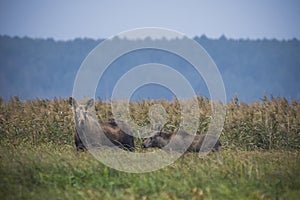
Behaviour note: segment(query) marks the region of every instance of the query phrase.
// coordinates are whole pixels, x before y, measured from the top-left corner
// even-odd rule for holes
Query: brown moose
[[[79,104],[74,98],[70,97],[68,102],[73,106],[75,118],[75,132],[74,137],[77,150],[85,150],[89,147],[108,146],[117,146],[126,150],[134,151],[134,139],[131,131],[129,127],[125,125],[125,123],[121,121],[116,122],[113,118],[107,122],[99,122],[96,115],[95,110],[91,109],[94,105],[94,101],[92,98],[83,104]]]
[[[195,152],[200,152],[198,151],[205,152],[211,151],[215,152],[221,150],[221,143],[217,136],[206,134],[208,135],[192,135],[187,133],[187,132],[181,130],[176,133],[170,134],[163,132],[158,132],[152,136],[146,139],[142,144],[142,148],[152,148],[156,147],[159,148],[163,148],[167,150],[181,151],[182,153],[186,151]],[[169,146],[165,146],[169,144],[171,145]]]

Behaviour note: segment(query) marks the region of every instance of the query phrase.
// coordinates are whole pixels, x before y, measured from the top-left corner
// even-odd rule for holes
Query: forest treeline
[[[228,39],[223,36],[218,39],[210,39],[204,36],[194,38],[198,43],[202,45],[212,58],[217,65],[223,78],[228,99],[232,99],[237,95],[241,100],[249,102],[255,100],[264,95],[271,96],[269,95],[298,99],[300,92],[300,81],[299,77],[300,73],[300,41],[296,39],[290,40],[271,40],[267,39],[253,40],[236,40]],[[26,37],[22,38],[18,37],[0,36],[0,96],[7,100],[12,96],[18,96],[22,99],[45,98],[53,98],[54,96],[67,97],[71,95],[73,86],[77,71],[88,53],[103,40],[83,39],[76,39],[68,41],[56,41],[52,39],[34,39]],[[147,51],[145,59],[139,54],[129,55],[128,58],[120,59],[110,71],[109,79],[116,81],[123,73],[126,67],[142,63],[155,62],[162,62],[171,66],[177,66],[180,72],[184,74],[198,94],[209,97],[208,91],[203,80],[198,79],[194,72],[184,62],[174,58],[170,55],[159,55],[159,53],[152,51]],[[138,97],[170,99],[170,93],[166,94],[166,90],[154,90],[150,88],[146,88]],[[97,95],[102,98],[108,98],[111,88],[115,82],[100,85]],[[169,40],[170,44],[176,40]],[[113,74],[115,77],[111,78]]]

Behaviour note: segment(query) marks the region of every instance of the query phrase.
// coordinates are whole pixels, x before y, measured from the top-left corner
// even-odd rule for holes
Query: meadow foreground
[[[77,153],[73,146],[44,145],[36,147],[24,144],[17,147],[9,146],[1,146],[0,151],[1,158],[0,171],[1,184],[0,195],[1,199],[38,199],[42,197],[46,199],[297,199],[300,194],[300,151],[243,151],[225,150],[219,153],[214,153],[200,159],[196,153],[188,153],[166,168],[153,172],[141,174],[133,174],[121,172],[107,167],[98,161],[87,152]]]
[[[197,153],[187,153],[172,164],[155,172],[136,174],[126,173],[109,168],[97,160],[88,152],[77,152],[73,139],[74,125],[72,112],[67,99],[20,101],[16,97],[7,102],[0,101],[0,181],[0,199],[145,199],[297,199],[300,195],[300,155],[299,128],[300,105],[298,101],[288,102],[283,99],[276,99],[266,100],[261,103],[246,104],[235,102],[229,102],[227,106],[228,112],[223,132],[220,138],[222,145],[222,152],[210,153],[207,157],[200,158]],[[130,109],[138,124],[147,122],[146,114],[151,102],[144,101],[139,103],[133,103]],[[199,98],[199,105],[201,109],[200,130],[205,131],[209,122],[209,100]],[[169,121],[177,125],[176,103],[160,101],[169,114]],[[103,111],[98,115],[102,119],[110,119],[109,105],[100,101],[96,105],[97,110]],[[137,145],[135,152],[142,153],[146,150],[137,147],[143,142],[138,138],[134,138]]]

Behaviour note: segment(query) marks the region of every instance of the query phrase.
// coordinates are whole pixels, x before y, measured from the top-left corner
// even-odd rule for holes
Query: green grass
[[[250,104],[239,102],[237,98],[227,104],[227,114],[221,138],[223,149],[220,153],[213,153],[201,159],[196,153],[188,153],[169,166],[151,173],[135,174],[126,173],[109,168],[97,160],[87,152],[78,153],[75,149],[73,139],[74,125],[72,109],[67,99],[20,101],[17,97],[13,97],[7,103],[0,99],[0,199],[118,199],[292,199],[300,199],[300,99],[288,101],[283,98],[263,98],[261,102],[254,102]],[[176,101],[170,102],[159,100],[153,100],[130,103],[130,113],[137,124],[142,125],[149,124],[148,112],[151,105],[158,103],[164,107],[168,116],[167,124],[170,129],[178,127],[180,118],[180,110]],[[204,133],[209,125],[211,108],[209,100],[199,96],[198,100],[200,109],[199,130]],[[97,101],[96,106],[98,117],[104,121],[111,117],[110,103]],[[139,144],[141,140],[137,138],[135,143]]]
[[[37,147],[25,143],[15,148],[9,145],[1,146],[0,151],[1,158],[0,171],[0,199],[109,199],[297,199],[300,195],[300,151],[243,151],[225,150],[219,153],[212,154],[200,159],[196,153],[188,153],[171,165],[158,171],[141,174],[133,174],[122,172],[106,167],[87,152],[80,153],[76,152],[73,146],[45,144]]]

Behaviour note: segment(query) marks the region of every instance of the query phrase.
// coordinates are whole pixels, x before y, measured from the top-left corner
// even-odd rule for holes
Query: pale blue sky
[[[204,34],[210,38],[218,38],[223,34],[230,38],[268,38],[287,39],[296,38],[300,39],[300,1],[296,0],[210,0],[180,0],[176,1],[166,0],[162,1],[158,0],[128,0],[124,1],[109,0],[105,1],[93,0],[86,1],[82,0],[0,0],[0,35],[39,37],[37,38],[52,38],[60,40],[74,39],[79,37],[98,38],[106,38],[132,28],[147,27],[163,27],[179,31],[191,37]]]

